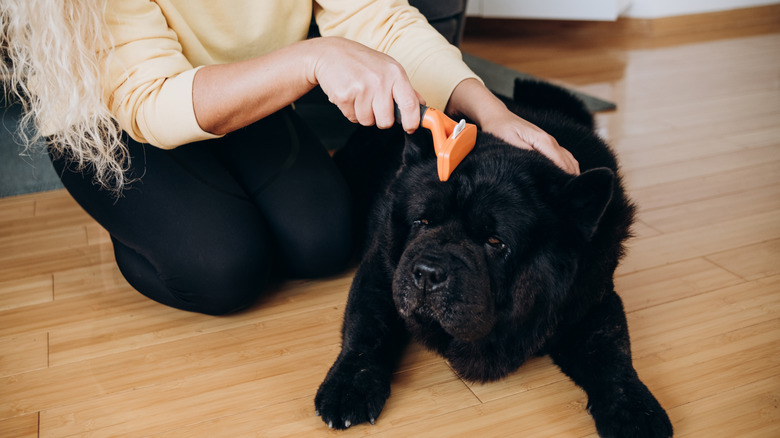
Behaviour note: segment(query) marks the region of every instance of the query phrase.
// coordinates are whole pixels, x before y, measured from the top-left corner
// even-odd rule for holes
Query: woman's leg
[[[140,177],[117,198],[93,185],[91,173],[82,174],[69,170],[67,160],[52,159],[65,186],[81,206],[111,234],[118,266],[129,283],[146,296],[172,307],[209,314],[229,313],[251,304],[261,291],[271,266],[280,266],[290,274],[310,277],[334,273],[345,265],[351,253],[350,203],[348,190],[326,151],[288,109],[220,139],[185,145],[169,152],[128,140],[133,166],[130,176]]]
[[[220,148],[217,153],[228,168],[261,211],[278,246],[280,259],[287,275],[299,277],[318,277],[333,274],[344,268],[352,255],[353,245],[352,208],[351,193],[329,154],[302,120],[292,110],[283,110],[265,119],[266,124],[285,128],[265,131],[265,124],[256,124],[235,133],[242,140],[233,142],[230,148]],[[274,144],[289,145],[289,150],[277,149],[270,153],[263,146],[268,141]]]
[[[265,219],[228,172],[215,159],[206,142],[187,145],[172,151],[166,151],[128,140],[133,165],[131,176],[140,177],[117,198],[112,193],[99,189],[93,184],[91,172],[79,173],[71,171],[65,159],[52,160],[65,186],[78,203],[111,234],[118,266],[130,284],[149,298],[176,308],[210,314],[229,313],[251,304],[261,291],[272,261],[273,245]]]

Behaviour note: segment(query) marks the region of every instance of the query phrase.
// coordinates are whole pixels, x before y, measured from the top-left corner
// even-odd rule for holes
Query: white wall
[[[491,18],[525,18],[587,20],[615,20],[619,16],[638,18],[655,18],[720,11],[773,4],[780,4],[780,0],[542,0],[467,0],[467,15]]]
[[[780,4],[779,0],[632,0],[631,4],[623,15],[636,18],[654,18],[701,13],[720,11],[773,4]]]
[[[467,0],[467,15],[489,18],[515,18],[538,19],[589,20],[616,20],[620,13],[625,11],[632,0],[502,0]]]

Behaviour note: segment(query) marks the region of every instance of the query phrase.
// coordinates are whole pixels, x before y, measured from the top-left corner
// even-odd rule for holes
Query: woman
[[[537,149],[571,172],[577,172],[577,162],[546,133],[509,112],[462,62],[458,50],[446,42],[406,0],[273,0],[259,2],[254,0],[3,0],[2,13],[6,87],[26,104],[24,126],[46,141],[56,171],[75,200],[110,233],[119,269],[131,285],[145,295],[171,307],[210,314],[225,314],[249,306],[260,292],[274,266],[293,276],[312,277],[335,273],[345,265],[351,250],[350,204],[346,186],[319,142],[288,107],[318,84],[349,121],[388,129],[394,122],[393,103],[399,106],[405,131],[411,132],[419,125],[419,103],[467,116],[486,130],[519,147]],[[306,40],[312,13],[323,37]]]

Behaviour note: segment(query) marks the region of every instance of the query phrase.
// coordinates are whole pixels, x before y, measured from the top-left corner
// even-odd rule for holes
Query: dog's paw
[[[619,398],[606,402],[592,401],[589,405],[589,410],[595,421],[598,434],[603,438],[635,437],[640,438],[668,438],[673,436],[673,427],[665,411],[646,387],[640,381],[628,388],[624,388]]]
[[[382,368],[372,364],[358,355],[348,355],[340,358],[333,366],[319,389],[315,398],[315,404],[316,412],[330,428],[345,429],[357,424],[368,422],[374,424],[386,401],[390,394],[390,373]]]

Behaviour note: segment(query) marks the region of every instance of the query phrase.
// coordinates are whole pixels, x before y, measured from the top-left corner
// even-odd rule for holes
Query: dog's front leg
[[[551,356],[561,369],[586,391],[588,398],[588,409],[594,419],[600,437],[672,437],[673,430],[667,414],[637,375],[632,363],[628,330],[622,303],[618,295],[612,291],[606,296],[601,304],[587,315],[582,321],[569,330],[568,334],[551,347]]]
[[[332,428],[345,429],[353,425],[365,422],[374,423],[390,393],[390,380],[400,354],[408,339],[408,335],[395,309],[392,298],[390,271],[387,267],[381,251],[371,251],[359,267],[349,293],[342,332],[342,351],[321,385],[315,398],[315,407],[322,420]]]

